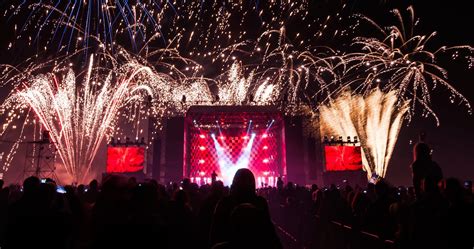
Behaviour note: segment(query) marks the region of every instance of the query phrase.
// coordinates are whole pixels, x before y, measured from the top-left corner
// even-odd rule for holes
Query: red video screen
[[[329,171],[335,171],[356,170],[362,170],[362,165],[361,146],[325,146],[325,150],[326,170]]]
[[[138,146],[116,146],[118,147],[109,146],[107,152],[107,160],[106,173],[128,173],[137,172],[143,170],[144,166],[145,156],[145,148]]]

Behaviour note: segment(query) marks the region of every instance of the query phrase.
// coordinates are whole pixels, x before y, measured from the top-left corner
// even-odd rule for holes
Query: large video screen
[[[208,132],[193,133],[191,137],[190,154],[190,164],[191,166],[189,174],[193,181],[205,183],[214,171],[222,181],[228,186],[238,168],[249,168],[255,175],[257,184],[263,184],[274,185],[279,174],[278,166],[282,163],[280,161],[281,155],[278,149],[277,134],[260,130],[248,133],[230,134],[223,132],[219,134]]]
[[[137,172],[143,170],[144,166],[145,156],[145,148],[141,146],[109,146],[107,150],[107,160],[106,173],[130,173]]]
[[[332,145],[325,145],[325,163],[327,171],[331,171],[362,170],[362,161],[361,146],[354,146]]]

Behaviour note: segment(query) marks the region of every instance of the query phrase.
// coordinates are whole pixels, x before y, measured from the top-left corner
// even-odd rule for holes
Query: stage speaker
[[[169,181],[177,182],[181,180],[183,175],[183,153],[184,145],[183,147],[184,139],[184,117],[174,117],[166,120],[165,131],[165,149],[164,172],[160,173],[164,176],[164,180]]]
[[[151,173],[152,179],[154,179],[158,181],[158,182],[162,182],[163,180],[160,175],[161,171],[160,172],[161,167],[161,163],[162,143],[162,138],[158,136],[153,140],[152,153],[153,160],[152,158],[153,165],[152,163],[151,168]]]
[[[307,154],[309,167],[308,168],[309,179],[314,181],[317,177],[318,167],[318,159],[320,159],[320,155],[317,155],[316,139],[312,137],[308,137],[307,140]]]
[[[285,117],[285,132],[286,154],[287,176],[287,182],[291,182],[303,185],[306,184],[305,163],[304,157],[305,155],[303,127],[302,126],[302,117]]]

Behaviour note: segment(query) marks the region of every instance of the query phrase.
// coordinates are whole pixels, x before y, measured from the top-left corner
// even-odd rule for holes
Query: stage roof
[[[272,106],[191,106],[186,114],[186,119],[188,123],[205,124],[215,124],[217,120],[221,124],[245,124],[251,120],[252,120],[253,124],[267,124],[273,120],[274,124],[282,121],[282,116],[280,111],[278,111],[276,107]]]

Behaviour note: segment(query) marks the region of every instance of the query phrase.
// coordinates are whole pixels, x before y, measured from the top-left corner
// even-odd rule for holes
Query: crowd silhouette
[[[393,187],[383,180],[363,186],[352,186],[347,182],[340,185],[334,184],[324,188],[299,186],[290,182],[285,185],[280,179],[276,187],[256,188],[254,175],[247,169],[238,170],[229,189],[221,181],[215,181],[210,185],[199,186],[185,179],[180,183],[163,185],[154,180],[139,181],[114,174],[105,178],[101,184],[94,179],[89,185],[65,186],[65,193],[59,193],[55,182],[49,179],[43,182],[35,176],[25,179],[22,186],[12,185],[5,187],[0,180],[0,248],[174,248],[223,249],[246,248],[413,248],[473,248],[474,225],[472,182],[463,183],[453,178],[443,179],[440,167],[431,160],[429,147],[424,144],[419,144],[414,148],[413,187]],[[383,242],[376,247],[362,237],[366,234]]]

